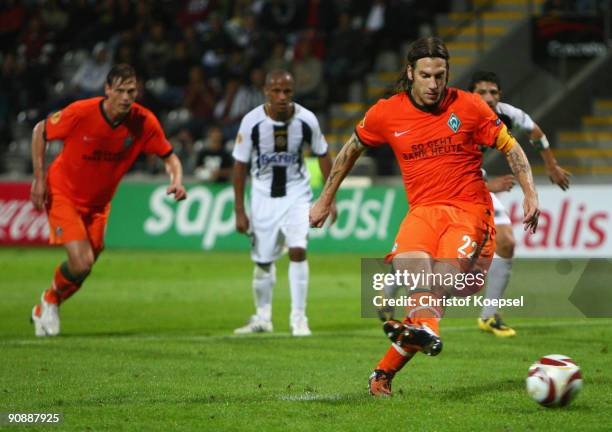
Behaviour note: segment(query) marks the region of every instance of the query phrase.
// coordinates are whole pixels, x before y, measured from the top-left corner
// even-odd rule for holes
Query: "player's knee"
[[[74,276],[80,279],[83,279],[87,277],[91,271],[95,260],[93,254],[84,256],[71,262],[70,269]]]
[[[269,262],[271,263],[255,263],[255,271],[258,272],[269,272],[271,267],[273,263]]]
[[[256,263],[254,270],[254,277],[257,278],[262,278],[269,277],[270,274],[273,273],[273,263]]]
[[[275,284],[276,278],[276,273],[274,263],[256,263],[253,274],[254,281],[270,281]]]
[[[302,248],[289,248],[289,249],[288,253],[290,261],[298,262],[306,260],[306,249]]]

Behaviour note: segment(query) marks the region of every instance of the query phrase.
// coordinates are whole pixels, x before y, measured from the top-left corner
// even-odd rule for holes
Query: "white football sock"
[[[267,272],[259,266],[255,265],[253,276],[253,290],[256,309],[256,313],[259,318],[267,321],[271,321],[272,294],[276,279],[276,272],[274,263],[272,263]]]
[[[305,316],[306,302],[309,278],[309,268],[307,260],[298,262],[290,261],[289,266],[289,281],[291,297],[291,317]]]
[[[512,258],[503,258],[495,254],[490,267],[487,277],[486,299],[499,299],[503,298],[505,290],[510,280],[512,265]],[[497,307],[489,305],[482,308],[481,318],[485,319],[490,317],[497,313]]]

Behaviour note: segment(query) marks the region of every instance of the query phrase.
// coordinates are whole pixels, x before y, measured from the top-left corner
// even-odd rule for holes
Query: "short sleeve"
[[[515,132],[524,132],[530,134],[535,127],[535,123],[532,119],[526,112],[519,108],[503,102],[499,102],[496,107],[496,111],[502,118],[507,117],[510,121],[507,125],[507,127]]]
[[[474,143],[479,146],[494,147],[498,136],[502,128],[503,124],[501,120],[498,116],[483,100],[479,95],[474,95],[473,99],[475,104],[475,108],[477,117],[475,130],[474,133]]]
[[[163,158],[169,156],[173,151],[172,147],[168,141],[160,124],[156,117],[151,114],[147,116],[147,138],[144,145],[143,150],[146,153],[155,154]]]
[[[528,133],[532,132],[535,126],[534,122],[531,118],[527,113],[520,109],[516,108],[517,113],[516,116],[516,125],[519,129]]]
[[[316,139],[313,137],[312,149],[312,153],[316,156],[324,156],[327,154],[328,150],[328,144],[326,140],[324,135],[319,131],[319,137],[320,138]]]
[[[233,157],[236,161],[244,163],[249,163],[251,159],[252,146],[253,146],[251,135],[253,127],[247,119],[247,117],[244,117],[241,122],[234,144],[234,148],[232,154]]]
[[[386,143],[388,141],[384,138],[383,127],[384,116],[382,114],[381,101],[379,101],[369,109],[364,116],[355,129],[355,132],[360,141],[367,146],[380,146]]]
[[[322,132],[318,121],[313,113],[312,118],[312,123],[313,124],[309,125],[312,131],[311,146],[311,150],[314,156],[323,156],[327,154],[328,150],[328,144]]]
[[[64,140],[74,129],[78,121],[78,115],[79,111],[73,103],[61,110],[49,115],[45,121],[44,139],[48,141],[55,140]]]

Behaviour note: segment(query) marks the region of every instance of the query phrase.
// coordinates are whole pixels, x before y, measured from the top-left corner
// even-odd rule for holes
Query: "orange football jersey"
[[[364,118],[356,127],[356,134],[363,144],[370,146],[390,145],[398,161],[411,209],[422,205],[443,204],[462,207],[483,206],[491,207],[491,200],[481,172],[482,152],[480,146],[493,147],[503,126],[497,115],[490,109],[480,96],[453,88],[447,88],[445,96],[438,106],[431,110],[416,104],[407,93],[396,94],[388,99],[381,99],[368,110]]]
[[[48,181],[51,192],[58,192],[73,200],[75,204],[87,207],[102,207],[110,202],[121,179],[141,152],[153,153],[165,158],[173,152],[156,117],[147,109],[135,103],[126,118],[118,124],[112,125],[102,107],[104,98],[96,97],[75,102],[48,117],[45,122],[45,140],[62,140],[64,144],[61,152],[49,168]]]

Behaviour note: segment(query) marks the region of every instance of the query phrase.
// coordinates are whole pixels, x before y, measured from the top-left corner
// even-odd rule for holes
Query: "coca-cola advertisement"
[[[0,245],[48,245],[49,231],[46,214],[35,209],[29,198],[30,192],[30,184],[25,182],[4,182],[0,184]]]
[[[612,202],[609,198],[612,194],[612,187],[601,185],[575,185],[565,192],[555,186],[538,186],[541,214],[537,231],[533,234],[526,233],[523,229],[522,219],[523,215],[521,188],[515,188],[510,192],[497,195],[506,207],[513,225],[516,242],[516,256],[521,257],[554,258],[559,257],[612,257],[612,241],[610,237],[612,230]]]

